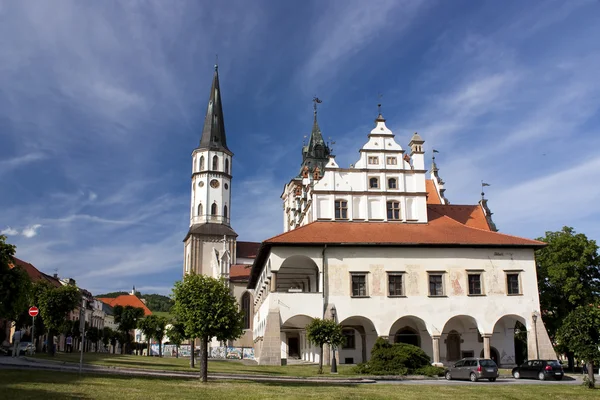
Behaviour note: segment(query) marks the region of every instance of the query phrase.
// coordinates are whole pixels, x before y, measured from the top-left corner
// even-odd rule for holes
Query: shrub
[[[443,367],[439,367],[431,365],[427,365],[419,368],[412,372],[416,375],[422,375],[431,377],[438,376],[443,376],[445,372],[445,370]]]
[[[403,343],[390,344],[386,339],[378,338],[371,353],[371,358],[368,363],[360,364],[355,367],[355,372],[363,374],[398,375],[404,375],[416,371],[420,368],[430,366],[430,359],[424,351],[418,347]],[[426,370],[430,373],[437,373],[437,370]]]

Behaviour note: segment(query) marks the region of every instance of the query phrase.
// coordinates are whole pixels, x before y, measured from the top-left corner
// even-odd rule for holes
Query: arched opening
[[[508,367],[521,364],[529,358],[528,351],[528,343],[529,337],[526,325],[526,321],[523,317],[516,315],[504,315],[496,321],[490,341],[490,346],[496,348],[498,353],[498,358],[496,362],[499,366]],[[531,347],[535,350],[535,341]],[[535,358],[537,354],[533,354],[530,358]],[[534,341],[536,339],[532,336]]]
[[[226,174],[229,174],[229,160],[227,157],[225,160],[225,166],[224,170]]]
[[[215,155],[213,158],[212,165],[212,170],[217,171],[218,169],[218,156]]]
[[[445,323],[440,340],[440,361],[445,360],[446,364],[467,357],[475,357],[483,348],[483,339],[479,331],[477,322],[473,317],[466,315],[459,315],[451,318]]]
[[[500,365],[500,358],[498,350],[494,347],[490,347],[490,358],[498,365]],[[482,349],[479,355],[480,358],[484,358],[485,354],[485,353],[484,349]]]
[[[312,320],[312,318],[305,315],[295,315],[287,320],[281,325],[282,341],[282,358],[286,358],[301,359],[306,361],[317,362],[319,361],[320,349],[313,345],[309,342],[306,333],[305,328]]]
[[[378,337],[378,334],[372,321],[367,318],[360,316],[352,316],[340,322],[346,340],[338,350],[340,364],[356,364],[370,360],[371,351]]]
[[[241,299],[241,308],[244,314],[244,329],[250,329],[251,327],[252,315],[251,300],[251,296],[249,292],[245,292],[247,293],[244,293]]]
[[[409,344],[414,346],[421,347],[420,335],[416,330],[410,327],[405,327],[397,331],[397,332],[394,336],[394,343],[402,343]]]
[[[211,214],[212,216],[216,216],[218,212],[218,207],[216,203],[213,203],[211,206]]]
[[[201,156],[200,159],[200,171],[203,171],[204,169],[204,160],[205,162],[204,156]]]
[[[276,276],[276,292],[311,292],[315,293],[319,291],[319,272],[318,267],[314,261],[308,257],[299,255],[289,257],[283,262]]]
[[[223,214],[223,216],[226,220],[228,217],[228,209],[227,205],[224,205]]]
[[[198,204],[197,210],[197,214],[198,216],[202,216],[203,214],[203,207],[201,202],[200,204]]]

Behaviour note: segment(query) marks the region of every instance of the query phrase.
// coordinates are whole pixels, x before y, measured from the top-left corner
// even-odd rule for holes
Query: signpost
[[[30,307],[28,311],[30,316],[32,317],[32,341],[34,350],[34,352],[36,348],[35,335],[35,317],[39,314],[39,310],[37,307],[33,306],[31,307]]]
[[[82,303],[80,309],[80,322],[81,344],[80,361],[79,365],[79,375],[82,372],[83,356],[85,341],[85,298],[82,298]]]

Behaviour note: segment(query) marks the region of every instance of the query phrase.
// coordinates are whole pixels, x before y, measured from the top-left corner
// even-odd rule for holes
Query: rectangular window
[[[480,295],[482,294],[481,283],[481,274],[468,274],[468,283],[469,295]]]
[[[379,188],[378,179],[379,178],[373,177],[369,179],[369,187],[372,188]]]
[[[368,159],[368,164],[374,165],[378,165],[379,164],[378,157],[374,156],[369,156]]]
[[[367,297],[367,285],[366,274],[351,274],[352,284],[352,297]]]
[[[348,219],[347,208],[347,201],[343,200],[336,200],[335,203],[335,219]]]
[[[402,296],[404,295],[403,286],[403,279],[402,274],[389,274],[388,277],[388,290],[389,296]]]
[[[429,277],[429,295],[432,296],[442,296],[444,295],[443,286],[443,275],[441,274],[430,274]]]
[[[400,203],[396,201],[388,201],[387,204],[387,219],[390,220],[400,220]]]
[[[342,345],[342,349],[355,349],[355,333],[354,329],[343,329],[342,333],[344,337],[344,341]]]
[[[388,181],[388,188],[391,189],[397,189],[397,182],[396,178],[389,178]]]
[[[397,165],[397,158],[395,157],[387,157],[386,161],[387,165]]]
[[[519,275],[518,273],[509,273],[506,275],[507,281],[507,294],[511,295],[515,295],[520,294]]]

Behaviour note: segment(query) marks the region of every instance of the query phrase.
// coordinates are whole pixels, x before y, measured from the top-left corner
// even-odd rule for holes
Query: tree
[[[315,318],[311,323],[306,326],[307,337],[310,343],[318,345],[320,349],[319,374],[323,374],[323,348],[324,344],[328,344],[334,347],[340,346],[344,341],[344,337],[342,333],[342,327],[333,320]]]
[[[0,234],[0,319],[4,319],[15,320],[28,307],[29,294],[31,286],[31,282],[29,277],[25,271],[18,267],[11,268],[10,266],[13,262],[16,246],[6,243],[6,236]]]
[[[152,320],[148,317],[138,321],[137,327],[142,333],[145,337],[147,342],[147,356],[150,357],[151,355],[151,343],[152,335],[154,334],[155,328]]]
[[[166,329],[168,322],[167,318],[160,316],[152,315],[147,318],[152,318],[154,327],[155,328],[154,337],[157,340],[159,349],[159,357],[162,357],[162,342],[164,338]]]
[[[573,351],[574,355],[579,359],[584,360],[587,364],[589,384],[592,389],[595,385],[594,378],[594,370],[600,363],[600,305],[589,305],[579,306],[566,317],[563,322],[557,333],[557,339],[559,343],[563,344]]]
[[[115,323],[118,323],[118,329],[122,334],[123,341],[119,340],[123,345],[121,349],[121,353],[125,352],[129,352],[129,346],[131,342],[131,338],[130,331],[136,328],[138,320],[144,317],[144,311],[142,308],[130,306],[122,306],[118,305],[113,308]]]
[[[86,332],[86,337],[88,341],[88,343],[93,344],[95,346],[94,350],[97,351],[97,347],[98,343],[102,337],[102,333],[99,328],[95,327],[90,327]]]
[[[536,251],[538,286],[543,320],[551,338],[556,344],[556,335],[565,318],[579,306],[597,303],[600,295],[600,259],[596,242],[587,238],[584,234],[576,233],[574,229],[569,227],[563,227],[562,231],[552,232],[546,232],[545,237],[537,239],[549,244],[544,248]],[[573,367],[573,355],[566,347],[565,350],[569,358],[569,368]]]
[[[231,294],[229,286],[223,281],[207,276],[192,273],[185,275],[182,281],[176,282],[173,291],[175,303],[173,310],[176,318],[183,324],[187,338],[200,338],[200,378],[202,382],[207,382],[207,359],[208,341],[215,336],[220,341],[233,340],[239,338],[243,333],[243,313],[239,308],[236,300]]]
[[[179,355],[179,348],[182,343],[186,338],[185,334],[185,330],[183,324],[175,322],[167,330],[167,335],[170,342],[176,346],[176,359]]]
[[[47,286],[47,289],[40,294],[39,303],[40,314],[47,329],[48,337],[48,343],[47,350],[49,354],[54,355],[53,339],[56,334],[63,329],[68,320],[67,319],[68,314],[76,308],[81,301],[81,295],[79,289],[72,285],[66,285],[59,287],[53,287]]]
[[[114,331],[109,327],[104,327],[102,331],[102,335],[101,340],[105,347],[107,347],[109,344],[114,334]]]

